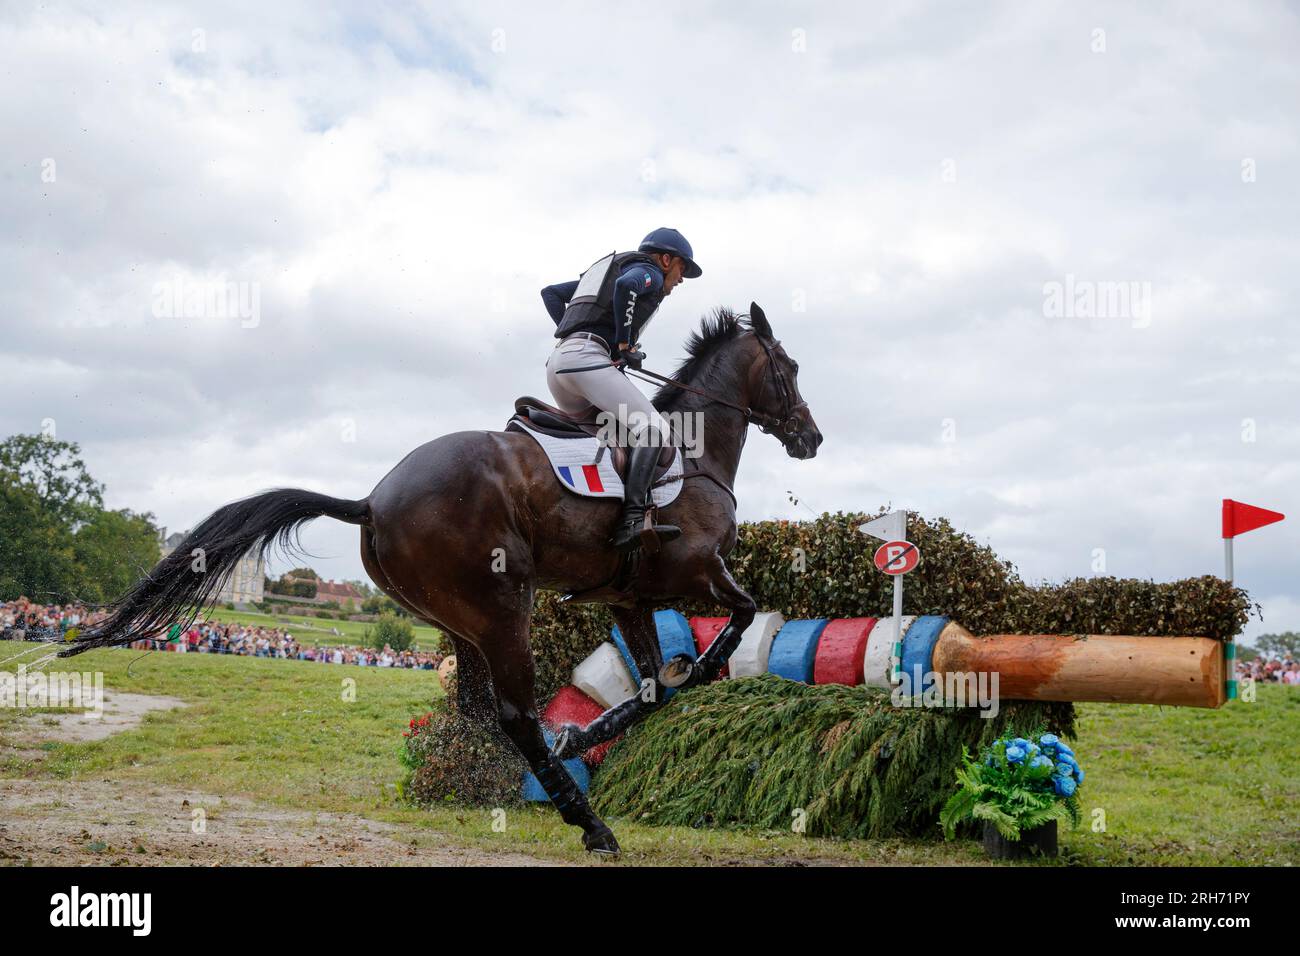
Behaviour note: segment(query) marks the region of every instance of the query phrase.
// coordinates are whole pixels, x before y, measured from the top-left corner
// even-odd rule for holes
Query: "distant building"
[[[229,579],[224,584],[216,597],[217,603],[260,603],[264,597],[265,560],[260,554],[250,551],[240,559]],[[162,557],[168,555],[177,548],[189,532],[178,532],[168,536],[164,527],[160,532]]]
[[[352,584],[323,579],[310,569],[295,569],[283,573],[279,579],[279,584],[286,585],[308,584],[315,588],[315,595],[310,598],[300,597],[288,594],[274,593],[274,600],[282,599],[294,602],[320,604],[336,602],[343,607],[349,599],[359,606],[366,596]]]
[[[341,605],[350,599],[358,606],[365,599],[355,586],[347,583],[340,583],[332,581],[321,580],[317,581],[317,589],[316,602],[321,603],[329,601],[337,601]]]

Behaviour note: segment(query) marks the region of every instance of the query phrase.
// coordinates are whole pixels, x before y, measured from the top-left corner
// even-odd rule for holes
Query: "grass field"
[[[240,624],[280,629],[289,632],[302,643],[329,646],[341,644],[355,646],[364,646],[366,629],[373,626],[364,622],[346,621],[298,616],[226,610],[218,607],[203,612],[206,619],[226,624]],[[415,645],[418,650],[433,651],[439,633],[437,629],[423,624],[415,623]],[[341,633],[334,634],[334,629]]]
[[[449,807],[418,811],[398,801],[400,734],[439,690],[433,673],[224,656],[152,654],[115,650],[93,652],[60,665],[61,669],[103,670],[108,690],[175,696],[189,707],[147,715],[139,726],[94,743],[45,742],[37,755],[15,743],[20,723],[15,711],[0,709],[0,786],[22,784],[70,801],[77,786],[111,786],[124,795],[199,791],[276,810],[355,815],[383,825],[412,848],[454,846],[489,862],[509,852],[544,861],[588,862],[575,831],[565,826],[549,808],[509,810],[503,832],[494,832],[490,811]],[[1300,689],[1261,687],[1258,700],[1210,711],[1125,705],[1081,705],[1077,753],[1089,776],[1083,792],[1085,826],[1061,833],[1061,865],[1246,865],[1299,863],[1300,749],[1294,732],[1300,713]],[[624,864],[833,863],[983,864],[981,848],[974,841],[910,840],[854,841],[819,840],[788,833],[652,828],[624,820],[610,820],[624,849]],[[0,660],[31,646],[0,642]],[[22,859],[22,848],[8,845],[0,861]],[[1105,832],[1090,828],[1095,811],[1105,811]],[[347,679],[355,680],[355,701],[344,700]]]

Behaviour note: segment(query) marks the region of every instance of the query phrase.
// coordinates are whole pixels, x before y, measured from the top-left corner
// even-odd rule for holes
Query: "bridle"
[[[785,375],[777,365],[774,350],[781,345],[779,340],[770,341],[753,331],[763,349],[767,360],[763,382],[772,375],[782,404],[782,412],[778,417],[735,403],[716,393],[647,370],[633,369],[622,364],[625,374],[635,375],[646,381],[655,381],[687,391],[736,410],[742,414],[747,424],[755,424],[766,434],[782,433],[787,436],[795,435],[799,429],[798,412],[807,408],[807,401],[794,402],[792,392]],[[694,459],[689,459],[694,465],[696,471],[680,476],[681,480],[697,477],[707,478],[724,491],[731,499],[734,508],[737,504],[735,493],[724,479]],[[673,481],[665,474],[656,484]],[[564,370],[570,372],[587,371],[583,369]],[[608,367],[602,364],[590,368]]]
[[[753,332],[765,352],[767,363],[764,373],[764,383],[770,377],[774,377],[782,409],[780,416],[775,416],[739,405],[715,393],[650,371],[625,369],[626,374],[637,374],[644,380],[653,380],[691,392],[741,412],[747,423],[755,424],[766,434],[781,433],[788,436],[796,434],[799,429],[798,413],[807,407],[807,401],[795,402],[784,372],[778,366],[773,350],[781,345],[779,340],[769,341],[757,333]]]
[[[785,435],[793,435],[800,429],[796,413],[807,408],[807,401],[794,402],[785,374],[775,361],[774,349],[780,346],[779,340],[768,343],[762,336],[758,336],[760,343],[763,347],[768,360],[764,375],[765,381],[770,372],[775,378],[783,411],[782,416],[778,418],[761,413],[753,413],[750,420],[757,421],[762,432],[773,435],[779,428]]]

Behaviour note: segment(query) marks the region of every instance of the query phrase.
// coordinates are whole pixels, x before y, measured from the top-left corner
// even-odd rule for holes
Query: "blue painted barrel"
[[[665,661],[679,654],[688,654],[693,658],[697,656],[694,636],[689,621],[679,612],[674,609],[667,609],[654,612],[654,622],[662,659]],[[641,686],[642,676],[619,629],[616,625],[611,632],[612,640],[622,655],[636,684]],[[665,701],[675,693],[675,689],[667,689],[664,695]]]
[[[636,663],[624,639],[618,626],[614,626],[611,631],[611,638],[622,656],[634,683],[639,689],[641,682],[641,675]]]
[[[768,672],[784,678],[811,684],[813,679],[815,660],[819,640],[830,619],[788,620],[773,639],[768,661]]]
[[[564,761],[564,765],[582,793],[587,793],[590,786],[590,774],[581,757],[575,757]],[[549,798],[533,773],[525,771],[523,779],[522,788],[522,796],[525,801],[536,802],[549,802]],[[544,728],[543,732],[548,748],[554,744],[554,735],[550,730]]]
[[[687,654],[695,658],[696,650],[694,636],[688,619],[673,608],[655,612],[654,618],[662,656],[665,661],[679,654]]]
[[[949,620],[946,616],[928,615],[917,617],[904,635],[901,668],[901,692],[906,696],[914,696],[925,692],[933,682],[933,678],[926,677],[932,670],[932,653],[937,639]],[[913,687],[913,676],[920,674],[921,687]]]

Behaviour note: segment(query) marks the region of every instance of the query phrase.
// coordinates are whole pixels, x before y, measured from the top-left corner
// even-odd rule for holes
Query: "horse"
[[[609,536],[622,508],[618,500],[580,497],[561,486],[544,452],[530,436],[514,431],[463,431],[440,437],[411,451],[363,499],[347,500],[301,489],[279,488],[225,505],[200,522],[177,547],[110,607],[109,617],[84,631],[61,656],[126,643],[193,619],[208,605],[245,553],[292,546],[301,525],[321,515],[359,526],[362,563],[375,585],[413,615],[447,633],[456,651],[459,711],[469,720],[497,722],[525,760],[566,823],[581,828],[584,847],[595,854],[619,854],[613,831],[597,817],[561,761],[617,734],[660,704],[665,688],[691,686],[716,678],[756,613],[755,601],[736,582],[725,563],[737,540],[734,482],[750,423],[776,436],[793,459],[813,458],[823,438],[797,385],[798,366],[775,338],[764,312],[754,303],[746,317],[721,308],[703,318],[687,343],[687,358],[651,399],[661,414],[697,415],[701,454],[687,460],[678,497],[662,509],[662,518],[682,527],[682,536],[640,556],[631,588],[607,602],[642,675],[652,675],[653,684],[607,712],[586,728],[563,727],[549,748],[538,716],[529,623],[537,590],[598,593],[618,574],[624,556],[613,549]],[[723,606],[730,620],[698,659],[662,661],[653,620],[654,607],[692,598]]]

